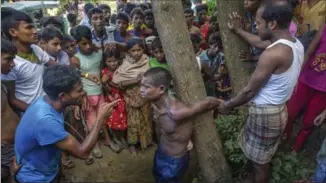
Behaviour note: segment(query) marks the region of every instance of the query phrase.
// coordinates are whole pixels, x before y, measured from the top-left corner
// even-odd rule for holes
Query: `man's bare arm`
[[[186,105],[180,102],[179,103],[176,107],[172,107],[168,112],[168,113],[172,120],[178,121],[186,119],[196,115],[202,112],[208,111],[211,110],[219,105],[220,101],[217,98],[213,97],[208,97],[190,106],[186,106]]]
[[[232,109],[232,108],[240,106],[248,102],[257,94],[264,84],[270,77],[279,64],[279,57],[275,54],[274,54],[270,51],[265,51],[260,57],[258,64],[247,86],[233,99],[229,102],[227,102],[225,107],[228,109]]]
[[[15,95],[15,81],[3,81],[3,84],[7,87],[8,91],[8,100],[11,106],[15,109],[17,109],[22,112],[26,111],[26,109],[27,109],[29,105],[25,102],[16,98]]]
[[[255,47],[261,49],[265,49],[272,43],[269,41],[262,41],[259,36],[256,35],[246,31],[242,29],[238,29],[234,31],[236,32],[234,33],[236,33],[243,39],[247,42],[253,47]]]

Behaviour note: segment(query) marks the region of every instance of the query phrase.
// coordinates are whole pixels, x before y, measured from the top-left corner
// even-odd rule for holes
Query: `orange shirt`
[[[308,31],[308,26],[310,26],[310,30],[319,30],[325,22],[326,20],[326,0],[318,0],[313,4],[310,6],[308,5],[307,0],[302,0],[298,7],[296,8],[295,13],[298,17],[298,35],[301,35]]]

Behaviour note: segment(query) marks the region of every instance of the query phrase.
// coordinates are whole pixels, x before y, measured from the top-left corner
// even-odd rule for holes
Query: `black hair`
[[[210,17],[209,22],[212,23],[213,22],[217,22],[217,17],[218,16],[214,15]]]
[[[124,8],[125,4],[119,4],[117,7],[117,12],[122,12]]]
[[[41,40],[43,40],[47,42],[57,37],[58,38],[61,40],[63,39],[63,35],[61,31],[55,27],[47,27],[43,29],[41,35]]]
[[[194,11],[190,8],[185,8],[184,10],[184,14],[194,14]]]
[[[198,5],[195,7],[196,11],[197,14],[202,11],[204,10],[208,11],[208,6],[205,4],[202,4]]]
[[[152,42],[152,44],[151,45],[153,50],[159,48],[157,49],[162,49],[162,47],[163,49],[162,44],[159,37],[156,37]]]
[[[139,8],[135,8],[131,11],[130,18],[132,18],[136,15],[138,15],[142,17],[143,18],[144,18],[144,14],[142,10]]]
[[[223,47],[222,40],[220,34],[218,32],[212,33],[209,37],[209,42],[208,40],[209,44],[212,42],[216,42],[218,45],[219,49],[222,49]]]
[[[11,174],[10,167],[6,165],[1,165],[1,182],[4,183],[9,183],[10,181]]]
[[[73,13],[69,13],[67,16],[67,20],[70,22],[75,22],[77,19],[77,15]]]
[[[48,17],[43,17],[40,21],[40,25],[44,28],[48,26],[48,25],[52,25],[56,27],[62,31],[63,33],[64,31],[64,23],[61,17],[57,16],[50,16]]]
[[[64,45],[68,43],[69,42],[75,41],[75,39],[70,35],[63,35],[63,36],[61,44]]]
[[[110,22],[113,24],[116,24],[116,19],[117,15],[116,14],[112,14],[110,18]]]
[[[117,14],[116,19],[117,21],[118,19],[123,20],[129,22],[129,18],[127,14],[123,12],[121,12]]]
[[[154,15],[152,11],[152,9],[148,9],[144,11],[144,16],[147,17],[149,16],[154,17]]]
[[[197,33],[192,33],[191,32],[190,37],[192,44],[199,44],[203,41],[202,40],[199,34]]]
[[[103,10],[99,8],[93,8],[89,10],[87,14],[88,17],[90,22],[91,22],[92,16],[94,14],[104,14]]]
[[[152,7],[151,3],[147,3],[148,8],[151,9],[152,9]]]
[[[17,29],[21,21],[23,21],[30,24],[34,22],[33,21],[31,17],[27,14],[24,12],[16,10],[7,9],[3,10],[5,8],[1,8],[1,26],[2,32],[6,38],[10,39],[10,40],[12,39],[10,34],[9,31],[9,30],[13,28]]]
[[[156,68],[151,68],[144,73],[144,77],[149,77],[150,83],[152,85],[156,87],[163,86],[166,88],[166,92],[167,92],[172,80],[172,77],[169,71],[163,68],[159,67],[154,67]]]
[[[111,7],[109,5],[105,4],[102,4],[98,5],[98,8],[104,11],[104,10],[108,10],[111,11]]]
[[[72,28],[70,34],[71,32],[71,34],[77,42],[81,41],[83,37],[84,38],[85,38],[89,40],[92,40],[92,35],[91,31],[87,26],[83,25],[79,25],[77,26]]]
[[[90,9],[94,8],[94,5],[91,3],[86,3],[84,6],[84,13],[86,13],[87,14]]]
[[[37,37],[38,43],[42,38],[42,30],[38,30],[37,33]]]
[[[13,44],[12,42],[6,39],[2,38],[1,39],[1,53],[5,53],[15,55],[17,54],[17,49]]]
[[[64,65],[60,65],[58,64],[49,67],[45,69],[43,76],[43,88],[45,92],[51,100],[55,100],[59,98],[60,93],[70,93],[73,89],[75,84],[79,83],[81,80],[80,75],[77,70],[72,67]]]
[[[120,56],[119,52],[115,51],[109,51],[107,52],[103,52],[103,61],[104,59],[104,62],[107,57],[111,57],[120,58]]]
[[[133,9],[137,7],[135,4],[131,3],[129,3],[129,2],[125,4],[123,8],[123,11],[129,15],[131,14],[129,13],[131,13]]]
[[[129,39],[126,44],[127,44],[127,50],[131,49],[132,47],[138,44],[138,45],[144,49],[145,48],[143,39],[142,39],[138,37],[133,37]]]
[[[147,10],[148,9],[149,9],[148,5],[146,3],[142,3],[138,5],[138,9],[139,8],[143,11]]]
[[[284,4],[283,2],[281,5],[281,3],[269,1],[265,1],[262,6],[263,10],[262,14],[262,18],[267,22],[276,21],[279,28],[282,29],[288,29],[292,20],[292,10],[290,5],[289,4],[289,3]]]

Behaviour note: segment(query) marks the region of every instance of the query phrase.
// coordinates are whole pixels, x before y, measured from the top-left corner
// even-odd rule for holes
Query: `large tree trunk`
[[[239,15],[244,15],[243,0],[216,0],[217,10],[217,18],[219,25],[222,40],[224,49],[225,58],[227,67],[228,67],[231,79],[231,83],[233,90],[233,95],[236,95],[240,91],[247,85],[250,78],[250,71],[252,67],[252,63],[240,61],[239,54],[241,50],[245,51],[249,51],[249,46],[238,36],[230,31],[227,25],[229,19],[229,15],[233,12],[237,12],[241,14]]]
[[[205,98],[206,94],[203,81],[198,66],[195,55],[187,28],[181,1],[163,0],[153,0],[152,3],[154,16],[160,38],[165,51],[165,55],[172,72],[174,86],[178,96],[182,101],[188,104],[194,103]],[[197,117],[193,120],[194,124],[194,136],[198,162],[204,178],[204,182],[214,183],[218,183],[231,180],[231,174],[227,162],[223,153],[222,145],[216,130],[216,128],[211,111]]]

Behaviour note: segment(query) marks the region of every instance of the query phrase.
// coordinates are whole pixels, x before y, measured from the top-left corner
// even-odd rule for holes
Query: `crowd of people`
[[[31,17],[24,12],[8,8],[1,8],[1,165],[1,181],[34,182],[58,182],[60,177],[60,168],[74,168],[74,162],[69,159],[70,155],[83,159],[87,165],[92,164],[95,158],[102,158],[101,145],[107,146],[116,154],[127,148],[135,158],[139,149],[144,150],[157,142],[158,146],[155,154],[153,171],[156,182],[180,182],[188,166],[189,160],[189,152],[193,146],[191,139],[193,128],[190,118],[206,111],[212,111],[215,119],[219,113],[227,114],[235,108],[250,102],[247,119],[238,139],[239,145],[252,164],[253,177],[250,181],[255,183],[268,182],[270,170],[270,162],[277,149],[280,142],[285,136],[291,144],[293,125],[300,113],[304,110],[301,128],[293,145],[293,152],[300,151],[313,128],[325,121],[326,111],[326,0],[244,0],[245,17],[230,12],[228,26],[235,36],[239,36],[250,45],[250,52],[240,52],[239,61],[250,62],[252,66],[250,82],[232,99],[232,88],[221,39],[217,14],[208,16],[208,6],[196,0],[196,7],[184,7],[184,16],[197,62],[193,65],[201,71],[208,98],[189,106],[178,100],[175,94],[169,65],[164,52],[174,50],[164,50],[156,26],[150,3],[137,4],[123,2],[118,5],[116,14],[111,14],[111,7],[105,4],[95,5],[88,3],[84,5],[84,18],[70,12],[65,14],[70,26],[65,28],[62,17],[44,17],[40,20],[41,28],[37,30]],[[318,157],[318,167],[312,180],[321,182],[326,181],[326,139]]]

